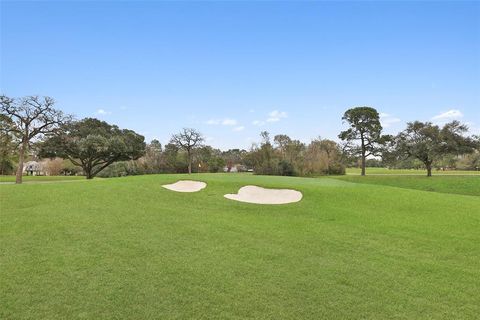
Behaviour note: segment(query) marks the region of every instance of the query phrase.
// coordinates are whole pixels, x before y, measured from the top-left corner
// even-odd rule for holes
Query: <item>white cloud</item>
[[[206,124],[211,125],[218,125],[229,126],[233,126],[237,125],[237,121],[234,119],[226,118],[224,119],[211,119],[206,122]]]
[[[280,121],[280,120],[288,117],[287,113],[282,111],[275,110],[271,112],[270,111],[269,116],[266,121],[269,122],[276,122]]]
[[[234,128],[233,127],[233,131],[238,131],[236,132],[242,131],[246,128],[243,126],[238,126]]]
[[[274,110],[268,114],[268,116],[266,120],[254,120],[252,123],[253,125],[258,126],[262,126],[266,124],[266,123],[270,123],[277,122],[288,117],[288,115],[286,112],[282,111]]]
[[[96,115],[101,115],[99,116],[108,115],[112,113],[103,109],[99,109],[96,111]]]
[[[220,120],[216,119],[211,119],[207,121],[206,124],[211,125],[216,125],[220,124]]]
[[[225,126],[233,126],[237,125],[237,121],[233,119],[230,119],[226,118],[228,119],[224,119],[221,124]]]
[[[452,120],[459,119],[463,117],[463,115],[461,111],[457,109],[452,109],[445,112],[439,114],[433,117],[432,120],[441,121],[447,121]]]
[[[392,126],[393,124],[398,123],[402,120],[398,118],[386,113],[380,113],[380,121],[382,125],[384,128],[388,128]]]

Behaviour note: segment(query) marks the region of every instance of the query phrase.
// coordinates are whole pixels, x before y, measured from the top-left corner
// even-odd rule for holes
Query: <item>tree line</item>
[[[233,149],[224,151],[205,145],[205,139],[199,131],[186,127],[173,136],[164,147],[156,139],[147,144],[144,137],[132,130],[124,129],[95,118],[75,119],[55,107],[55,101],[49,97],[29,96],[21,98],[12,98],[0,95],[0,174],[8,174],[15,170],[17,183],[21,183],[26,158],[33,154],[39,158],[56,160],[45,160],[58,172],[65,174],[84,174],[88,180],[96,176],[115,176],[160,173],[180,173],[234,171],[252,171],[256,174],[272,175],[305,176],[344,174],[347,166],[360,166],[365,176],[367,166],[407,167],[411,168],[422,166],[427,170],[427,176],[431,176],[433,167],[446,164],[451,167],[463,162],[465,169],[478,169],[480,165],[479,136],[467,136],[468,126],[457,121],[450,122],[441,127],[430,122],[409,122],[404,130],[396,135],[385,135],[376,109],[369,107],[357,107],[348,109],[341,119],[349,127],[338,135],[340,143],[327,139],[318,138],[306,143],[291,138],[283,133],[272,138],[266,130],[260,134],[260,142],[252,144],[249,150]]]

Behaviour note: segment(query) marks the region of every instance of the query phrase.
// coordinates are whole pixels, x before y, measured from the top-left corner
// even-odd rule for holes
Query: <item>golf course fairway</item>
[[[56,182],[46,184],[0,185],[0,319],[373,319],[477,319],[480,312],[480,198],[472,189],[480,190],[480,177],[466,177],[466,195],[450,184],[451,193],[439,176],[431,181],[442,185],[439,192],[419,190],[404,183],[400,189],[390,179],[388,185],[364,183],[359,179],[267,177],[244,174],[196,174],[190,175],[152,175],[84,181]],[[260,205],[227,200],[223,195],[235,193],[245,185],[299,190],[304,196],[300,202],[283,205]],[[209,186],[196,193],[175,193],[161,186],[184,179],[204,181]]]

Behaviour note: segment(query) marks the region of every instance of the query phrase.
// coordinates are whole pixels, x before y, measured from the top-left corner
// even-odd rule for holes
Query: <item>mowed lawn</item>
[[[26,183],[44,182],[61,181],[84,180],[85,180],[85,176],[22,176],[22,181]],[[5,183],[12,183],[16,181],[16,177],[13,175],[0,175],[0,182]]]
[[[431,176],[433,177],[419,176],[391,175],[378,176],[372,175],[365,176],[337,176],[334,178],[352,182],[366,184],[373,184],[412,189],[416,189],[420,190],[447,193],[459,194],[480,196],[480,176],[476,176],[472,175],[468,176]]]
[[[478,319],[480,306],[480,197],[474,196],[432,192],[324,178],[317,179],[274,177],[233,174],[204,174],[190,176],[158,175],[96,180],[79,183],[64,183],[9,185],[0,185],[0,319],[430,319]],[[304,198],[300,203],[278,206],[258,205],[234,202],[223,198],[224,193],[233,193],[246,184],[302,190]],[[184,178],[198,179],[209,183],[207,188],[196,194],[175,193],[160,186]]]
[[[421,170],[413,169],[393,169],[374,167],[366,168],[366,174],[369,175],[422,175],[426,177],[427,173],[426,169]],[[448,170],[444,171],[440,170],[433,170],[431,175],[438,175],[442,176],[447,175],[475,175],[480,176],[480,171],[464,170]],[[360,175],[362,169],[358,168],[346,168],[346,175]]]

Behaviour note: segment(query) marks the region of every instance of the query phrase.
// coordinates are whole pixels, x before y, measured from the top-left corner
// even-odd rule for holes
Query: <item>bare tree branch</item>
[[[41,139],[43,135],[50,133],[55,132],[61,124],[71,120],[73,116],[66,115],[61,111],[54,108],[55,100],[49,97],[29,96],[18,99],[10,98],[4,95],[0,95],[0,111],[3,118],[9,119],[8,124],[5,125],[5,130],[2,122],[2,129],[6,132],[14,134],[19,146],[19,165],[18,165],[16,182],[21,184],[22,180],[23,163],[25,156],[28,152],[29,145],[36,139]]]
[[[190,174],[192,171],[192,159],[193,157],[192,152],[195,147],[200,147],[204,139],[201,133],[194,129],[188,128],[184,128],[180,133],[173,135],[171,139],[171,143],[174,144],[180,148],[184,149],[187,153],[188,161],[188,170]]]

